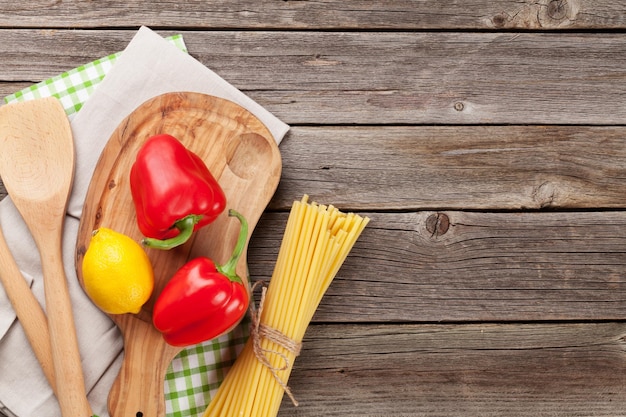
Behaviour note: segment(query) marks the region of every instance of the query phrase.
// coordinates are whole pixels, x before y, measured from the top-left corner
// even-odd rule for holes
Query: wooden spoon
[[[7,191],[31,232],[40,253],[44,278],[46,311],[50,336],[58,401],[63,417],[89,417],[93,414],[87,400],[71,303],[62,258],[62,235],[67,203],[72,185],[74,172],[74,148],[72,132],[65,111],[56,98],[44,98],[0,107],[0,171]]]
[[[278,146],[267,128],[250,112],[230,101],[202,94],[181,92],[165,94],[154,98],[141,105],[120,124],[107,143],[97,165],[88,190],[79,228],[76,251],[76,267],[78,277],[82,285],[82,260],[90,242],[92,231],[100,227],[107,227],[130,236],[139,241],[142,237],[137,225],[135,212],[128,182],[129,171],[138,150],[150,136],[161,133],[168,133],[179,139],[189,149],[199,155],[219,182],[227,197],[227,210],[233,208],[245,216],[249,224],[248,239],[278,185],[282,166]],[[214,222],[195,233],[193,241],[169,251],[146,249],[156,273],[154,294],[138,314],[110,315],[124,336],[124,360],[119,374],[109,394],[109,412],[112,417],[144,416],[165,417],[164,379],[171,361],[182,349],[167,344],[152,324],[152,310],[156,298],[175,271],[192,257],[206,256],[221,264],[228,260],[239,233],[239,221],[227,216],[226,211]],[[248,278],[245,249],[235,270],[243,279]]]

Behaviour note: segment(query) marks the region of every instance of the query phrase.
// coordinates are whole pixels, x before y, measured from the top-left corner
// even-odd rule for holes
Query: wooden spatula
[[[69,121],[59,101],[54,98],[45,98],[0,107],[0,172],[9,195],[25,221],[36,243],[40,253],[44,279],[47,320],[50,334],[57,395],[63,417],[90,417],[92,413],[87,400],[70,298],[62,258],[62,235],[67,203],[72,185],[74,172],[74,143]]]
[[[277,145],[266,127],[253,115],[245,109],[229,101],[197,93],[170,93],[155,98],[143,104],[124,120],[109,140],[98,163],[89,187],[81,220],[76,251],[76,269],[82,285],[82,258],[88,247],[92,231],[100,227],[107,227],[130,236],[139,241],[142,237],[136,225],[136,218],[128,183],[129,172],[139,147],[152,135],[167,133],[173,135],[203,159],[224,190],[228,200],[227,209],[234,208],[246,217],[249,224],[249,237],[278,185],[281,171],[281,160]],[[200,255],[207,256],[222,264],[229,258],[239,232],[239,223],[224,213],[213,223],[197,232],[193,241],[169,251],[147,250],[155,271],[155,293],[138,314],[115,315],[111,316],[124,335],[125,356],[121,371],[109,395],[109,411],[112,417],[140,416],[161,417],[165,416],[164,378],[170,362],[181,349],[166,344],[161,335],[152,325],[152,311],[155,299],[174,272],[190,258]],[[248,277],[245,251],[237,267],[237,273],[242,277]]]

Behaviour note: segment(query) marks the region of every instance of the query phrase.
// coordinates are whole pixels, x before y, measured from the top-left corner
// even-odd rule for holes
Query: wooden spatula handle
[[[165,417],[165,407],[164,386],[166,373],[170,363],[180,349],[169,346],[164,343],[161,335],[151,324],[127,315],[128,322],[122,328],[124,332],[124,358],[122,367],[109,393],[108,402],[109,413],[111,417],[121,417],[136,416]]]
[[[67,282],[62,260],[61,245],[61,237],[50,234],[51,238],[41,242],[40,250],[44,280],[47,319],[50,335],[53,362],[54,366],[57,396],[63,417],[91,417],[93,413],[87,399],[76,332]]]
[[[56,386],[48,326],[46,317],[43,309],[35,297],[23,276],[11,253],[3,234],[0,229],[0,280],[11,303],[18,319],[29,341],[35,355],[52,389],[56,392]]]

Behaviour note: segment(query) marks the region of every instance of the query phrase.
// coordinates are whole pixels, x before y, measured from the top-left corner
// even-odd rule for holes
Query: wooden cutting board
[[[149,137],[165,132],[176,137],[189,149],[199,155],[219,182],[227,197],[227,208],[215,222],[195,233],[193,240],[180,247],[167,251],[146,249],[155,270],[155,289],[153,295],[138,314],[109,315],[122,331],[124,339],[124,359],[122,367],[109,395],[108,404],[111,417],[165,416],[164,380],[167,369],[171,361],[181,349],[167,344],[152,324],[152,310],[156,298],[174,272],[190,259],[197,256],[207,256],[219,263],[228,261],[240,229],[238,220],[227,216],[228,209],[233,208],[245,216],[249,224],[248,240],[261,215],[277,188],[282,168],[278,147],[270,132],[255,116],[239,105],[226,100],[198,93],[179,92],[161,95],[142,104],[120,124],[107,143],[98,162],[86,196],[76,247],[76,270],[82,286],[82,261],[89,244],[92,231],[100,227],[107,227],[140,241],[142,236],[136,224],[136,217],[129,186],[129,172],[138,150]],[[237,267],[238,275],[247,278],[246,247]]]

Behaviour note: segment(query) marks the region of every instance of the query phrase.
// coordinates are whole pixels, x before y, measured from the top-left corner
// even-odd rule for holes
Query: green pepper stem
[[[231,281],[236,282],[243,283],[242,279],[236,273],[236,267],[240,257],[242,254],[247,240],[248,230],[248,223],[244,216],[233,209],[230,209],[228,214],[232,217],[237,217],[241,224],[239,235],[231,257],[225,265],[216,265],[216,269],[222,274],[229,278]]]
[[[154,238],[144,238],[141,243],[147,247],[164,250],[168,250],[183,244],[192,236],[195,226],[200,220],[202,216],[191,214],[177,221],[174,225],[179,231],[178,235],[172,238],[162,240]]]

